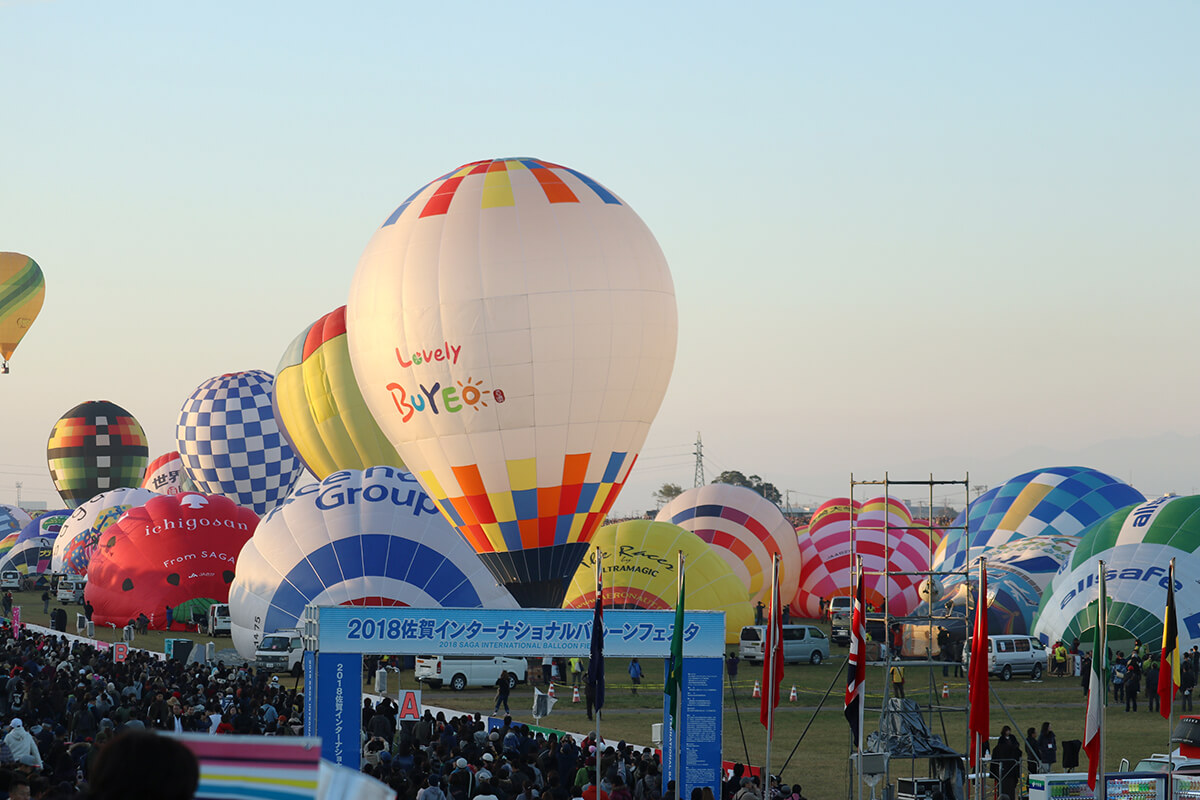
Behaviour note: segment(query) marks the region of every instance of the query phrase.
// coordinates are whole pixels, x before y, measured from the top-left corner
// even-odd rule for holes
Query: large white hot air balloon
[[[590,541],[624,484],[664,396],[674,362],[677,322],[673,283],[664,256],[647,226],[623,200],[588,176],[566,167],[530,157],[473,162],[440,177],[413,194],[386,219],[365,248],[352,285],[347,308],[349,354],[363,397],[382,430],[442,510],[523,606],[558,607]]]
[[[264,519],[238,557],[234,580],[230,590],[231,630],[235,645],[242,656],[251,657],[263,634],[297,626],[306,604],[377,605],[513,608],[517,605],[507,590],[500,587],[469,546],[446,521],[412,475],[395,467],[381,466],[362,471],[348,470],[332,473],[321,482],[300,487]]]

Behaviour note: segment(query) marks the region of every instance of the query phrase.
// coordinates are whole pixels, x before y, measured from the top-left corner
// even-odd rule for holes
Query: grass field
[[[799,781],[812,799],[846,797],[850,781],[849,760],[850,734],[843,712],[845,648],[834,647],[831,659],[821,666],[789,665],[785,668],[772,757],[773,771],[782,774],[785,782]],[[1006,723],[1022,738],[1026,729],[1049,721],[1060,742],[1083,738],[1085,700],[1079,677],[1038,681],[992,679],[991,732],[994,737]],[[632,694],[624,660],[610,659],[606,665],[608,695],[600,729],[606,740],[651,744],[651,724],[661,722],[663,662],[643,659],[645,677],[637,695]],[[967,748],[965,706],[968,687],[965,678],[943,677],[941,668],[911,667],[907,668],[907,696],[926,708],[942,705],[959,709],[924,714],[933,733],[961,752]],[[750,696],[761,669],[743,662],[736,685],[726,684],[723,749],[726,759],[762,765],[765,747],[765,731],[759,721],[759,701]],[[1168,724],[1158,713],[1149,713],[1144,695],[1138,713],[1126,713],[1123,706],[1109,705],[1106,728],[1107,764],[1113,772],[1122,756],[1132,763],[1150,754],[1167,750]],[[428,703],[486,715],[492,711],[494,690],[423,689]],[[573,705],[569,685],[557,692],[559,703],[543,725],[578,732],[592,730],[582,703]],[[865,730],[868,734],[877,728],[884,678],[883,667],[872,667],[867,676],[868,709]],[[13,593],[26,622],[49,626],[38,592]],[[531,722],[532,689],[522,685],[509,698],[515,720]],[[893,761],[891,778],[927,775],[925,762]],[[136,640],[133,645],[161,652],[168,633],[152,631]],[[231,640],[178,631],[169,636],[191,639],[199,645],[214,641],[218,650],[232,647]],[[392,675],[388,691],[416,686],[410,671]],[[102,641],[119,642],[122,630],[96,626],[96,637]],[[75,615],[81,606],[67,606],[69,632],[74,632]],[[793,685],[799,698],[794,704],[787,699]],[[948,686],[950,698],[941,700],[942,685]],[[817,708],[832,685],[823,707]]]
[[[850,732],[843,714],[845,648],[835,648],[832,659],[821,666],[788,665],[785,669],[772,754],[773,771],[787,782],[799,781],[812,799],[846,797],[851,778],[849,766]],[[1033,682],[1016,678],[1008,683],[992,678],[991,733],[994,738],[1007,723],[1021,739],[1027,729],[1049,721],[1058,738],[1060,753],[1063,741],[1083,738],[1086,700],[1078,677]],[[607,688],[601,731],[606,740],[650,744],[652,723],[661,722],[663,662],[642,661],[646,675],[636,697],[626,676],[627,661],[612,659],[606,664]],[[907,696],[926,708],[942,705],[959,709],[924,714],[933,733],[961,752],[967,749],[965,706],[968,686],[965,678],[943,677],[941,667],[908,667]],[[726,683],[723,749],[726,759],[762,765],[765,747],[765,731],[759,720],[759,701],[751,697],[753,685],[762,670],[743,663],[733,690]],[[1108,769],[1115,772],[1122,756],[1133,762],[1167,748],[1169,725],[1157,712],[1150,713],[1144,696],[1136,713],[1125,713],[1123,705],[1109,704],[1106,729]],[[422,697],[429,703],[487,715],[492,712],[494,691],[468,689],[463,692],[425,689]],[[569,685],[556,691],[559,701],[550,717],[542,720],[542,725],[578,732],[591,731],[582,703],[574,705]],[[883,667],[872,667],[867,676],[868,710],[864,729],[868,734],[877,729],[884,677]],[[509,700],[516,720],[531,722],[532,688],[519,687]],[[892,761],[891,778],[928,775],[925,761]],[[415,688],[410,672],[399,676],[404,687]],[[797,703],[786,700],[793,684],[797,689]],[[832,683],[833,689],[818,712],[817,708]],[[943,685],[948,686],[950,698],[941,700]],[[1086,756],[1081,753],[1081,770],[1087,771]],[[394,675],[389,690],[398,688]]]

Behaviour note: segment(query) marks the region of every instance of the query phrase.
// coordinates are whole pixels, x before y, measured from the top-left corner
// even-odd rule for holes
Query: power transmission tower
[[[697,436],[694,449],[695,461],[694,488],[702,487],[706,483],[705,479],[703,461],[701,433],[697,431]]]
[[[24,484],[20,481],[15,481],[16,493],[16,506],[20,509],[21,494],[21,490]]]

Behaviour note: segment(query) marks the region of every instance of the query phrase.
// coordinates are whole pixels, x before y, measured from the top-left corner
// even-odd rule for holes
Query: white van
[[[301,633],[298,629],[284,629],[263,636],[256,649],[255,660],[256,668],[270,672],[288,672],[295,676],[299,676],[303,669],[302,664],[304,649]]]
[[[19,571],[15,570],[5,570],[0,573],[0,590],[20,590],[22,575]]]
[[[56,598],[64,604],[75,603],[83,603],[87,580],[87,576],[67,575],[59,579],[56,592]]]
[[[848,596],[839,596],[831,599],[829,609],[831,624],[831,637],[834,641],[844,645],[850,645],[850,629],[852,617],[853,598]]]
[[[787,625],[782,628],[784,662],[807,662],[818,665],[829,656],[829,640],[819,627],[810,625]],[[761,663],[764,657],[766,626],[747,626],[742,629],[740,636],[739,654],[742,658],[754,663]]]
[[[1029,674],[1033,680],[1040,680],[1048,662],[1047,652],[1044,644],[1035,638],[1023,635],[989,635],[988,646],[988,675],[997,675],[1004,681],[1010,680],[1014,674]],[[971,643],[969,639],[965,643],[962,658],[964,666],[969,665]]]
[[[206,632],[211,637],[215,637],[219,635],[231,635],[231,619],[229,605],[227,604],[215,603],[209,606],[208,611],[206,625]]]
[[[468,686],[483,687],[493,687],[503,671],[510,672],[510,688],[527,680],[527,663],[524,658],[500,656],[476,656],[432,655],[416,657],[414,676],[419,682],[428,684],[432,688],[440,688],[446,681],[454,691],[461,691]]]

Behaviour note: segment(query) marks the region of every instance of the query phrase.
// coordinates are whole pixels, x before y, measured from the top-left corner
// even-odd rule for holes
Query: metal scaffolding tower
[[[925,480],[892,480],[885,471],[883,480],[856,480],[852,473],[850,480],[850,523],[852,563],[858,564],[858,542],[859,520],[855,504],[856,487],[882,486],[885,505],[890,506],[893,487],[927,487],[929,518],[926,525],[894,524],[886,507],[882,523],[885,552],[890,554],[893,531],[922,530],[943,530],[945,537],[961,530],[964,540],[966,558],[961,569],[945,571],[928,570],[913,572],[893,571],[890,567],[890,559],[885,558],[883,571],[864,570],[864,576],[882,577],[884,587],[889,587],[893,576],[921,576],[932,584],[948,575],[962,574],[966,583],[970,585],[971,545],[968,533],[968,514],[971,486],[968,473],[962,480],[936,480],[932,474]],[[933,673],[934,668],[946,666],[948,662],[937,658],[937,629],[961,618],[950,613],[939,594],[936,598],[924,600],[925,613],[919,615],[920,625],[927,625],[924,638],[925,650],[924,658],[901,660],[904,667],[927,667],[929,671],[929,698],[920,711],[932,730],[935,715],[942,722],[943,740],[948,740],[943,713],[950,712],[966,714],[970,708],[966,705],[943,704]],[[867,662],[874,666],[883,666],[885,678],[884,702],[878,710],[881,718],[886,711],[892,690],[890,677],[893,664],[892,641],[893,618],[889,606],[889,592],[884,590],[882,615],[877,611],[867,614],[868,626],[872,620],[883,623],[882,660]],[[934,491],[936,487],[961,487],[963,494],[963,525],[935,526]],[[961,621],[969,638],[972,597],[970,590],[966,594],[965,618]],[[936,544],[929,537],[928,563],[932,566]],[[910,778],[916,779],[916,759],[911,759]],[[892,776],[889,758],[884,779],[890,784]],[[970,730],[966,734],[964,753],[970,750]],[[869,530],[878,533],[880,527],[872,525]],[[907,625],[915,625],[910,614]],[[857,586],[852,586],[852,593],[857,591]]]

